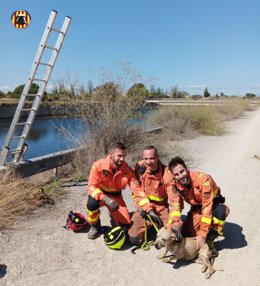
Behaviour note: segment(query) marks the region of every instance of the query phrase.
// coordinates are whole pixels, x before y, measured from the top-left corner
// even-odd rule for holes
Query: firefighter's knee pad
[[[131,244],[135,246],[139,246],[141,244],[141,240],[139,236],[136,237],[128,236],[128,239],[130,243]]]
[[[224,221],[226,217],[226,206],[223,204],[218,204],[214,209],[212,213],[213,217],[217,218],[219,220]]]
[[[95,211],[99,209],[100,205],[98,201],[93,198],[93,197],[89,195],[88,197],[87,206],[87,210],[91,211]]]

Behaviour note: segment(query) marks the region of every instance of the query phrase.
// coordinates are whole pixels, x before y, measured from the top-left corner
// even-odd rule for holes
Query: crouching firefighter
[[[200,249],[206,241],[215,257],[218,253],[214,246],[214,241],[218,236],[222,236],[225,220],[229,213],[229,208],[224,204],[225,198],[220,193],[220,189],[210,175],[200,172],[188,170],[183,160],[179,157],[174,157],[169,163],[169,169],[173,175],[172,191],[169,196],[169,200],[171,201],[171,207],[168,225],[167,228],[175,233],[178,240],[182,240],[182,236],[187,237],[196,237],[197,243],[197,248]],[[191,207],[184,222],[181,219],[181,212],[184,206],[184,201],[191,205]]]
[[[116,226],[121,226],[126,229],[130,226],[130,216],[126,205],[123,199],[121,191],[129,185],[132,191],[139,187],[139,184],[135,177],[134,172],[127,164],[125,161],[126,151],[126,146],[122,143],[116,143],[111,146],[110,151],[108,156],[93,163],[89,176],[87,189],[88,193],[87,208],[87,218],[91,226],[88,236],[89,239],[96,239],[101,234],[100,211],[100,207],[105,206],[107,207]]]
[[[172,176],[167,167],[160,161],[158,151],[156,147],[152,145],[144,147],[143,154],[143,159],[136,164],[135,169],[136,176],[141,186],[141,190],[137,189],[133,192],[133,198],[136,209],[132,218],[132,224],[128,232],[129,236],[129,242],[134,245],[138,246],[145,241],[147,235],[146,231],[150,228],[156,224],[158,228],[162,227],[163,225],[167,225],[169,214],[167,190],[167,184],[171,182]]]

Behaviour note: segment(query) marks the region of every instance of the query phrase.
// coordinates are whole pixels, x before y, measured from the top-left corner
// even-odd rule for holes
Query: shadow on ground
[[[4,277],[6,275],[7,271],[7,266],[4,264],[0,264],[0,279]]]
[[[242,234],[243,228],[239,225],[234,223],[226,222],[224,229],[224,235],[225,239],[221,241],[216,242],[216,247],[218,250],[227,249],[235,249],[242,248],[246,246],[247,246],[247,242],[243,233]]]

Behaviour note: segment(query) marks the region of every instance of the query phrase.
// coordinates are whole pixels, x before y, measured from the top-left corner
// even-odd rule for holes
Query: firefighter
[[[144,238],[145,226],[144,219],[147,219],[147,214],[149,214],[152,220],[160,227],[167,224],[169,215],[167,192],[167,183],[171,183],[172,176],[167,167],[160,161],[158,151],[154,146],[151,145],[144,148],[143,153],[143,160],[138,162],[135,167],[136,178],[138,179],[141,186],[141,191],[137,189],[133,192],[133,198],[135,206],[137,210],[134,213],[132,219],[132,224],[128,232],[130,243],[134,245],[140,245]],[[149,220],[146,220],[147,228],[150,228],[152,225]]]
[[[214,255],[219,255],[214,247],[214,241],[218,236],[222,236],[225,220],[229,213],[229,208],[224,204],[225,200],[220,193],[220,189],[210,175],[202,172],[197,172],[189,170],[183,160],[179,157],[174,157],[169,163],[169,169],[173,175],[172,192],[168,193],[171,206],[169,220],[167,228],[173,231],[179,241],[184,237],[196,237],[197,243],[197,248],[200,249],[206,241],[212,250]],[[184,201],[191,205],[191,207],[184,222],[181,219],[181,212],[184,206]]]
[[[87,190],[88,194],[87,209],[88,220],[91,226],[88,236],[89,239],[95,239],[99,236],[101,231],[100,214],[100,207],[105,206],[107,207],[115,224],[127,228],[131,222],[129,213],[121,192],[128,184],[133,192],[139,185],[139,184],[135,177],[134,172],[127,164],[125,161],[126,151],[126,146],[122,143],[114,143],[111,148],[108,156],[93,163],[89,176]]]

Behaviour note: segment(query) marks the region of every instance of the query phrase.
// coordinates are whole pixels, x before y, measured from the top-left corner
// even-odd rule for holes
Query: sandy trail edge
[[[134,255],[127,249],[123,251],[111,251],[104,244],[102,238],[92,241],[87,240],[87,233],[75,234],[62,228],[64,224],[67,213],[71,210],[84,212],[85,187],[71,187],[67,199],[57,204],[55,208],[48,210],[40,210],[31,217],[18,224],[19,230],[6,233],[10,238],[9,244],[0,239],[1,249],[0,264],[7,267],[5,276],[0,265],[0,285],[93,285],[193,285],[228,285],[233,283],[238,286],[247,285],[253,286],[260,285],[260,236],[259,232],[260,216],[258,209],[260,202],[259,188],[260,184],[260,160],[254,159],[253,154],[260,154],[260,109],[247,113],[240,119],[228,123],[229,131],[225,136],[217,137],[205,136],[182,142],[183,146],[188,150],[196,163],[192,168],[210,173],[220,186],[231,209],[225,231],[226,239],[217,243],[220,254],[216,261],[225,271],[213,274],[210,280],[205,280],[204,275],[200,273],[200,265],[179,262],[174,265],[162,263],[155,258],[157,252],[153,247],[148,253],[140,250]],[[126,191],[125,196],[130,208],[133,209],[130,193]],[[103,216],[103,223],[108,224],[107,216]]]

